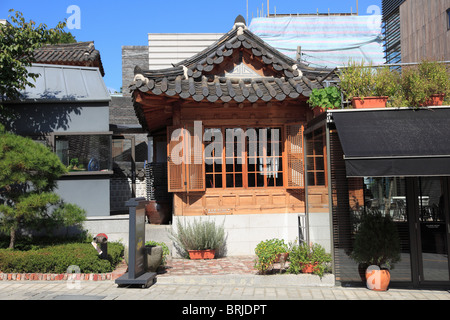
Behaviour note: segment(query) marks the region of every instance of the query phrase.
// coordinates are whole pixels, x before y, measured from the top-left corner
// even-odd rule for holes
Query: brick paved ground
[[[189,275],[215,275],[238,274],[257,274],[257,271],[254,267],[255,256],[239,256],[237,257],[226,257],[209,260],[199,260],[177,259],[173,258],[168,261],[167,266],[163,273],[159,274],[159,277]]]

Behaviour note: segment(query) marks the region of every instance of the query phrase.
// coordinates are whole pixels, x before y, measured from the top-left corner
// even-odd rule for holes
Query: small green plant
[[[327,263],[331,262],[331,255],[327,253],[323,247],[319,244],[315,243],[310,243],[302,242],[301,244],[292,246],[289,257],[290,262],[289,269],[286,271],[289,273],[297,274],[302,272],[303,267],[308,264],[313,265],[313,273],[318,275],[322,278],[328,267]]]
[[[183,256],[188,257],[188,250],[209,250],[207,249],[218,250],[225,244],[225,233],[223,224],[216,226],[215,221],[205,220],[200,220],[194,219],[192,223],[188,222],[183,224],[179,219],[177,222],[177,232],[171,231],[170,236],[174,243],[174,244]]]
[[[163,242],[150,241],[146,241],[145,244],[147,246],[161,246],[163,251],[162,262],[163,267],[165,264],[166,266],[166,257],[170,255],[170,251],[167,245]]]
[[[269,270],[270,270],[277,259],[279,254],[289,252],[289,248],[282,239],[272,239],[268,240],[262,241],[255,247],[255,252],[257,259],[255,262],[255,267],[261,274],[265,274]]]
[[[319,107],[325,110],[330,109],[335,109],[340,108],[341,104],[341,94],[340,90],[336,87],[332,86],[333,87],[328,87],[320,89],[313,89],[308,102],[312,108]]]
[[[70,161],[69,166],[67,167],[69,171],[85,170],[84,165],[79,163],[79,159],[77,158],[72,158]]]

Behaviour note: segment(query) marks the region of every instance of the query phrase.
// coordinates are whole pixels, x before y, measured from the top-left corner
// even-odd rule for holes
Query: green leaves
[[[53,192],[56,186],[56,181],[67,170],[56,155],[49,149],[43,145],[33,141],[29,138],[20,136],[0,130],[0,226],[2,231],[14,233],[19,227],[51,227],[75,225],[85,220],[85,211],[74,205],[63,203],[59,196]],[[11,236],[11,247],[14,247],[14,236]],[[54,211],[49,213],[51,207]]]
[[[262,274],[266,273],[270,269],[277,259],[278,255],[279,254],[288,252],[288,247],[285,243],[283,239],[268,239],[270,240],[261,241],[255,249],[255,253],[257,257],[256,261],[255,266],[259,271]]]
[[[183,224],[178,219],[177,226],[177,231],[170,234],[171,238],[180,248],[180,249],[185,251],[186,255],[188,250],[202,250],[211,249],[216,250],[225,244],[225,233],[223,225],[216,226],[215,221],[201,220],[194,219],[192,223],[188,222]]]
[[[11,9],[12,14],[9,17],[9,23],[4,25],[0,24],[0,100],[8,99],[13,100],[18,98],[21,90],[25,89],[28,86],[34,87],[33,82],[28,79],[36,79],[38,75],[30,73],[25,69],[35,62],[34,51],[46,43],[51,44],[71,42],[77,42],[71,34],[64,31],[66,24],[65,22],[59,22],[55,28],[50,29],[44,24],[39,24],[37,27],[35,22],[31,20],[27,23],[21,12]]]
[[[361,224],[355,238],[353,251],[351,255],[352,259],[359,263],[363,263],[369,265],[376,265],[380,267],[386,266],[391,267],[400,260],[400,242],[396,226],[392,219],[389,215],[383,215],[380,211],[364,213]]]
[[[313,89],[313,90],[308,101],[312,108],[319,107],[326,110],[329,109],[336,109],[341,107],[341,94],[340,90],[336,87],[327,87],[322,89]]]

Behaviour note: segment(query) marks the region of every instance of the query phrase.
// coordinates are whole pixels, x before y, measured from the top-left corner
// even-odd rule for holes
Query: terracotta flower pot
[[[388,270],[386,269],[372,269],[369,267],[366,271],[366,280],[367,288],[372,290],[375,291],[387,291],[390,281],[390,274]]]
[[[318,264],[317,261],[316,263],[312,263],[302,264],[302,270],[301,268],[302,273],[313,273],[315,269],[315,268]]]
[[[325,110],[323,108],[319,107],[315,107],[311,110],[313,110],[314,117],[316,117],[325,112]]]
[[[436,95],[432,95],[428,101],[427,99],[427,103],[426,101],[423,106],[442,106],[445,95],[446,94],[434,94]]]
[[[214,259],[215,255],[215,250],[207,249],[209,250],[188,250],[189,255],[191,260],[208,259]]]
[[[352,104],[353,108],[357,109],[376,108],[385,108],[387,103],[388,97],[382,96],[384,97],[363,97],[365,98],[354,97],[352,100]]]

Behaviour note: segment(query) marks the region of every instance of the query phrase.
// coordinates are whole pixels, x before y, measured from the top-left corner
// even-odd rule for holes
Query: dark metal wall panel
[[[383,20],[384,20],[392,13],[399,8],[402,3],[406,1],[404,0],[382,0],[382,10]]]

